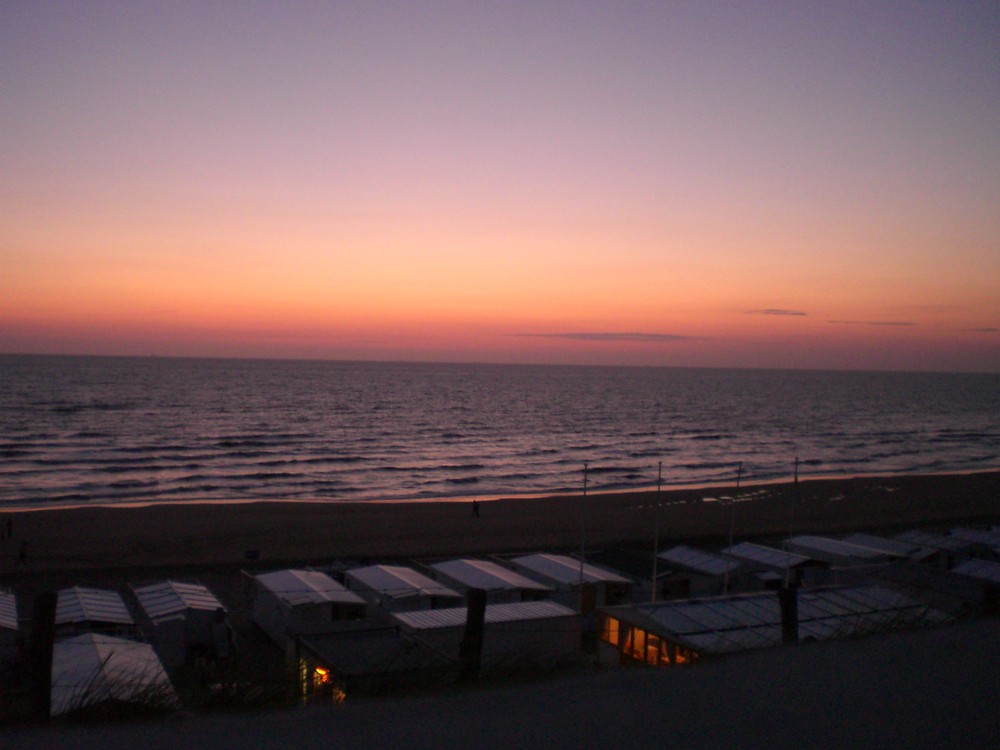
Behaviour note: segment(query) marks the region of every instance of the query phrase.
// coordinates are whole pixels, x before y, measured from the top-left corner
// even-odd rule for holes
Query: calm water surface
[[[215,499],[398,499],[578,491],[587,462],[589,486],[595,491],[655,486],[658,463],[662,461],[665,485],[732,481],[740,461],[746,480],[789,477],[794,457],[800,457],[800,475],[981,470],[1000,466],[1000,375],[735,370],[18,356],[0,358],[0,502],[3,506]]]

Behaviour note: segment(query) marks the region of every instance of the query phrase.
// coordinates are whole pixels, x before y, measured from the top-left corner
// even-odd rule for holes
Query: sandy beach
[[[680,540],[725,543],[732,523],[736,539],[809,532],[828,533],[857,529],[888,530],[909,526],[998,521],[1000,517],[1000,470],[973,474],[827,479],[741,487],[735,509],[730,500],[734,487],[589,495],[495,500],[479,503],[480,515],[474,517],[471,502],[377,503],[270,503],[157,505],[125,508],[82,508],[4,513],[0,520],[11,520],[13,537],[0,540],[0,579],[57,571],[140,571],[144,569],[242,565],[249,550],[258,554],[257,566],[315,563],[336,559],[400,558],[549,549],[579,550],[582,541],[587,548],[651,544],[658,524],[661,546]]]

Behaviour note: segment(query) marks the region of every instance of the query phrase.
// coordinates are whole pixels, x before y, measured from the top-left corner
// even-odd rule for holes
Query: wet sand
[[[471,502],[381,503],[272,503],[158,505],[127,508],[80,508],[0,514],[0,528],[9,517],[14,537],[0,540],[0,584],[20,575],[73,570],[137,570],[246,564],[248,550],[260,556],[254,565],[315,564],[334,559],[367,560],[539,550],[578,550],[582,542],[588,549],[651,544],[658,525],[661,546],[680,541],[726,542],[732,525],[736,540],[810,532],[829,533],[859,529],[880,530],[959,523],[994,523],[1000,520],[1000,470],[974,474],[827,479],[741,487],[735,507],[728,499],[735,488],[618,493],[494,500],[479,503],[480,516],[473,515]]]

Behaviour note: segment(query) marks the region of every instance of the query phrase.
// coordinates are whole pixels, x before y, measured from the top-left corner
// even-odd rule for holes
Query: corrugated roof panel
[[[15,594],[11,592],[0,592],[0,627],[15,631],[19,629],[17,601]]]
[[[475,559],[460,559],[432,564],[430,567],[469,588],[483,589],[487,591],[498,590],[523,590],[552,591],[550,587],[506,568],[494,562]]]
[[[658,556],[665,561],[705,575],[724,576],[727,570],[731,571],[739,568],[741,564],[732,560],[684,545],[679,545],[670,549],[660,552]]]
[[[581,565],[580,561],[569,556],[540,553],[513,558],[513,562],[548,578],[569,585],[578,584],[581,577]],[[582,567],[584,583],[616,583],[629,584],[630,580],[621,576],[585,562]]]
[[[76,587],[63,589],[58,592],[55,624],[59,625],[72,623],[93,622],[130,625],[134,622],[120,595],[116,591]]]
[[[741,613],[741,620],[748,623],[771,623],[780,621],[780,606],[775,596],[764,599],[757,597],[742,597],[730,600],[733,608]]]
[[[722,653],[779,644],[782,638],[780,605],[776,594],[769,592],[735,597],[694,600],[611,608],[612,616],[627,622],[631,611],[636,613],[636,625],[649,629],[650,619],[658,625],[663,636],[691,646],[704,653]],[[862,634],[885,629],[944,622],[950,619],[948,615],[915,601],[896,591],[883,586],[869,585],[800,592],[798,602],[800,638],[824,639]]]
[[[880,550],[886,553],[904,556],[911,556],[920,552],[921,546],[895,539],[888,539],[867,533],[855,533],[844,538],[843,542],[864,546],[873,549]]]
[[[996,548],[1000,548],[1000,533],[986,530],[972,529],[961,527],[951,529],[951,536],[961,540]]]
[[[398,599],[421,596],[431,596],[461,599],[462,595],[450,588],[410,568],[401,566],[374,565],[348,571],[347,575],[358,581],[364,586],[391,598]]]
[[[972,542],[954,537],[950,537],[919,530],[911,530],[895,535],[894,539],[937,550],[954,552],[968,548]]]
[[[191,610],[215,611],[226,608],[204,585],[169,581],[159,583],[134,589],[136,597],[148,617],[153,620],[184,613]]]
[[[330,602],[346,604],[364,604],[364,600],[354,593],[349,591],[341,584],[319,571],[290,569],[254,576],[259,583],[292,607]]]
[[[811,550],[821,553],[826,553],[842,557],[849,557],[858,560],[876,560],[894,554],[883,551],[826,537],[809,535],[802,535],[789,538],[789,543],[800,549]]]
[[[809,562],[810,558],[806,556],[791,552],[746,542],[742,542],[722,550],[722,553],[759,564],[778,569],[797,566]]]
[[[954,573],[994,583],[1000,584],[1000,563],[976,559],[972,559],[955,566],[952,571]]]
[[[578,616],[575,611],[563,605],[549,601],[538,601],[488,605],[485,609],[485,623],[512,622]],[[467,607],[458,607],[416,612],[393,613],[393,617],[413,629],[421,630],[464,626],[467,620]]]

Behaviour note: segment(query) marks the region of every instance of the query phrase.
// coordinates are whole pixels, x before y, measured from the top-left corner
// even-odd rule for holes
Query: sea
[[[790,479],[797,466],[799,477],[973,471],[1000,468],[1000,374],[811,371],[207,359],[0,355],[0,508],[244,500],[393,501],[556,494],[588,490],[593,492]]]

